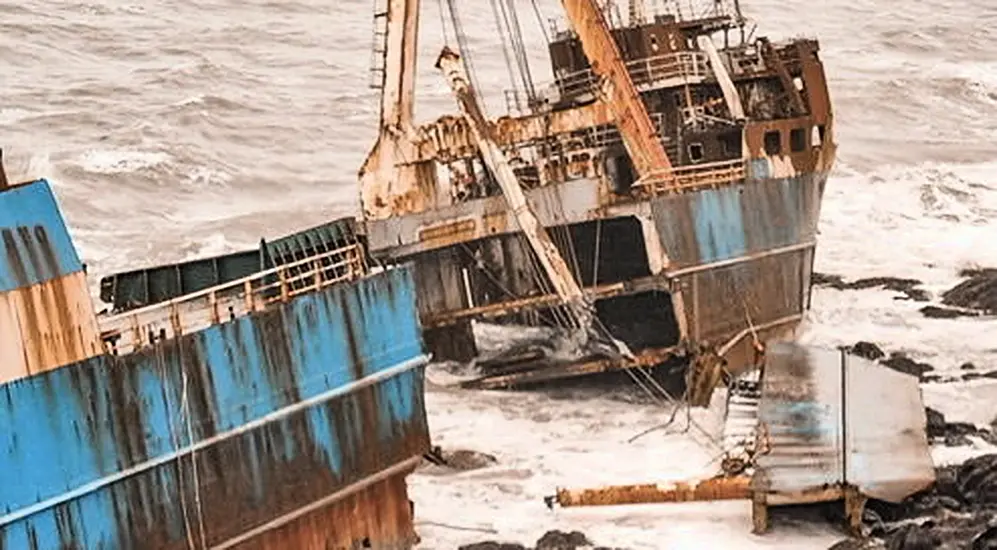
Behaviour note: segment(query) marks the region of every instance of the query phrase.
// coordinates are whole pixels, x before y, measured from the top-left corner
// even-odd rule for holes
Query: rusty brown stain
[[[420,229],[418,236],[419,240],[432,246],[443,246],[457,243],[468,240],[474,236],[477,229],[477,222],[472,219],[463,219],[452,222],[443,223]]]
[[[728,500],[744,500],[752,498],[751,478],[743,476],[735,477],[717,477],[694,482],[681,482],[665,485],[650,484],[615,486],[595,489],[575,490],[562,489],[557,491],[557,501],[562,506],[598,506],[632,504],[694,502]]]

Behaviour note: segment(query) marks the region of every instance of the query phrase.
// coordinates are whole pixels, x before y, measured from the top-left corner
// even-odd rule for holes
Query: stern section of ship
[[[0,255],[1,309],[5,353],[13,341],[24,351],[24,363],[6,362],[0,387],[0,550],[125,549],[410,549],[417,541],[405,479],[429,449],[422,368],[427,361],[416,308],[414,282],[409,267],[401,266],[372,274],[342,267],[359,267],[357,246],[299,262],[293,276],[306,284],[290,287],[284,270],[274,270],[102,320],[97,331],[82,270],[48,183],[40,181],[0,191],[0,224],[6,254]],[[45,356],[37,346],[69,351]],[[67,313],[58,305],[84,303]]]

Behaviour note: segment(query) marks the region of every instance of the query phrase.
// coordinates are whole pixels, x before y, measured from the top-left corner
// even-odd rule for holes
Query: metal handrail
[[[264,309],[271,304],[286,301],[295,296],[362,277],[367,272],[364,251],[358,243],[343,247],[252,274],[246,277],[185,295],[99,320],[106,351],[113,354],[123,354],[220,323],[223,316],[230,320]]]
[[[708,57],[705,53],[696,51],[670,53],[626,62],[629,74],[636,85],[672,78],[701,78],[710,74],[709,69]],[[598,80],[591,68],[566,74],[563,78],[557,79],[556,86],[562,95],[570,95],[584,91],[594,86]]]
[[[744,179],[746,175],[745,164],[743,158],[733,160],[673,167],[671,170],[659,170],[651,172],[643,177],[633,185],[637,188],[644,188],[653,195],[676,191],[688,191],[711,186],[726,184]]]

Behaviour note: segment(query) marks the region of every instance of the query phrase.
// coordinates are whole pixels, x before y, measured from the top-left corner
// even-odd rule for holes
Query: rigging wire
[[[542,14],[538,4],[537,0],[531,0],[532,5],[534,13],[537,19],[538,25],[545,40],[545,42],[549,44],[551,42],[551,38],[548,33]]]
[[[514,54],[516,58],[521,77],[528,102],[531,107],[536,104],[536,93],[530,70],[529,62],[518,16],[518,11],[514,4],[514,0],[505,0],[503,13],[509,32]]]
[[[492,0],[492,7],[501,36],[503,51],[512,84],[516,83],[507,49],[510,43],[520,71],[520,78],[529,95],[532,87],[525,50],[514,7],[511,3],[506,5],[500,4],[501,0]],[[635,384],[657,403],[671,402],[674,406],[672,421],[682,405],[644,369],[637,367],[644,380],[630,368],[623,369]],[[457,6],[454,0],[447,0],[451,20],[455,37],[472,90],[480,89],[476,81],[476,75]],[[542,292],[552,293],[553,283],[549,281],[535,251],[527,244],[524,249],[529,260],[530,270]],[[564,328],[586,330],[590,327],[581,327],[580,321],[570,308],[555,307],[549,309],[557,324]],[[562,240],[568,243],[562,247],[569,254],[574,273],[580,282],[581,276],[577,255],[569,228],[563,226],[561,234]],[[612,334],[597,315],[593,315],[593,328],[598,335],[613,340]],[[723,448],[710,434],[691,418],[691,411],[687,411],[689,426],[694,426],[716,446]],[[534,0],[533,5],[536,16],[541,17],[539,8]],[[509,42],[502,30],[502,23],[509,32]],[[563,217],[563,204],[556,204]],[[521,244],[526,235],[518,235]],[[500,283],[501,290],[510,293]],[[484,154],[493,155],[490,150]]]
[[[449,34],[447,28],[447,24],[443,6],[443,0],[437,0],[438,15],[439,15],[443,39],[445,45],[450,43]]]
[[[477,83],[476,73],[466,36],[464,32],[459,11],[455,0],[447,0],[450,18],[461,57],[471,88],[476,91],[480,89]],[[546,271],[541,267],[539,259],[527,243],[525,250],[532,273],[539,289],[546,294],[555,293],[552,284],[547,280]],[[570,311],[564,311],[560,308],[552,308],[551,311],[557,325],[569,329],[573,325],[579,325]],[[482,151],[482,155],[492,155],[491,151]],[[525,239],[525,235],[518,235],[521,243]],[[493,165],[498,159],[491,158]]]
[[[502,24],[503,19],[500,15],[499,10],[499,2],[502,0],[489,0],[492,10],[496,28],[501,44],[501,49],[512,88],[513,93],[518,97],[518,84],[513,69],[513,62],[510,56],[510,47],[507,41],[507,33]],[[466,55],[466,51],[461,53]],[[518,106],[518,99],[517,100],[517,108]]]

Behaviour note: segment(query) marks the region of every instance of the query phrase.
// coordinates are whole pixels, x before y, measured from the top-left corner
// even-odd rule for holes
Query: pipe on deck
[[[748,500],[752,499],[751,478],[746,476],[717,477],[704,480],[663,484],[648,484],[613,486],[594,489],[582,489],[578,490],[558,489],[555,496],[545,498],[548,507],[552,508],[555,502],[563,507],[592,506],[608,506],[634,504],[692,502],[730,500]]]

